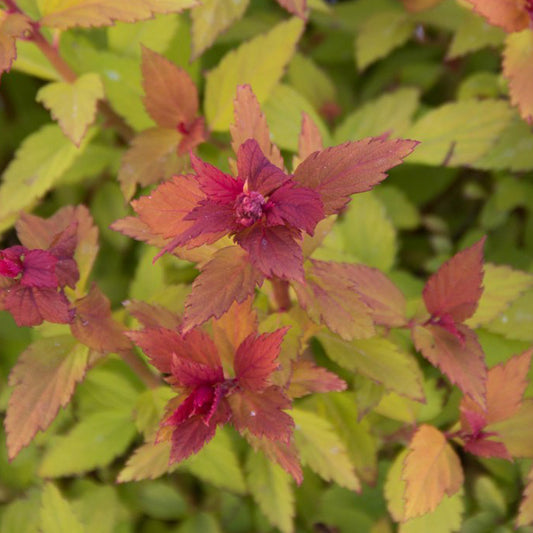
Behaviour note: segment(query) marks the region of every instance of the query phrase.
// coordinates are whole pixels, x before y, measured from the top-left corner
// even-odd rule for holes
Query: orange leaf
[[[10,13],[0,10],[0,74],[5,71],[9,71],[13,62],[16,57],[16,38],[22,37],[27,33],[31,32],[30,20],[24,15],[20,13]]]
[[[530,124],[533,124],[533,32],[530,28],[507,36],[505,47],[503,65],[503,70],[504,76],[509,80],[509,90],[512,104],[518,106],[521,117]]]
[[[111,25],[114,21],[133,22],[152,18],[155,13],[174,13],[182,11],[197,4],[197,0],[64,0],[48,0],[42,3],[43,18],[39,21],[39,25],[62,29],[74,27],[93,27]]]
[[[298,156],[295,156],[293,160],[293,168],[295,168],[306,158],[316,151],[324,150],[322,137],[319,129],[308,114],[304,112],[303,115],[298,144]]]
[[[466,0],[474,6],[474,11],[486,18],[489,23],[502,28],[508,32],[514,32],[519,31],[528,27],[530,22],[529,16],[526,10],[525,0]]]
[[[452,447],[448,444],[444,435],[435,427],[423,424],[414,435],[409,446],[409,452],[405,459],[402,478],[406,482],[405,495],[405,520],[433,511],[445,495],[451,496],[459,490],[463,482],[463,473],[459,459]]]
[[[314,392],[321,392],[342,391],[347,389],[346,383],[335,374],[307,360],[299,359],[293,362],[289,385],[287,393],[290,398],[298,398]]]
[[[262,151],[269,161],[280,168],[284,168],[284,162],[278,147],[271,142],[270,137],[270,133],[265,116],[261,111],[259,103],[250,85],[237,85],[237,92],[234,102],[234,111],[235,123],[230,126],[230,131],[232,139],[232,148],[236,154],[240,145],[244,143],[247,139],[253,138],[257,141]]]
[[[9,382],[14,388],[9,401],[5,422],[8,452],[10,459],[14,458],[22,448],[28,444],[39,430],[45,430],[55,418],[59,408],[67,405],[74,391],[76,383],[82,380],[86,370],[88,358],[88,350],[74,341],[70,336],[61,336],[41,339],[30,345],[20,356],[10,375]]]
[[[401,0],[407,10],[411,12],[418,12],[423,11],[429,9],[433,7],[443,0]]]
[[[187,300],[184,321],[184,332],[202,324],[212,317],[219,318],[229,309],[234,302],[242,302],[254,293],[256,285],[260,286],[264,279],[262,274],[251,264],[247,253],[238,246],[230,246],[217,251],[211,260],[203,268],[200,274],[193,283],[192,291]]]

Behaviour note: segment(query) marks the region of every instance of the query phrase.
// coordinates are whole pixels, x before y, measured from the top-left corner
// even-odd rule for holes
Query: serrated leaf
[[[135,407],[135,423],[138,430],[144,434],[146,439],[153,434],[157,429],[162,418],[165,412],[165,406],[175,395],[174,391],[169,386],[162,386],[148,389],[139,395]]]
[[[533,98],[531,88],[533,81],[533,33],[530,28],[517,33],[513,33],[507,36],[505,46],[503,65],[503,70],[504,76],[509,80],[509,91],[512,104],[517,105],[522,118],[531,125],[533,122]]]
[[[32,33],[30,21],[23,13],[9,13],[4,11],[0,11],[0,73],[10,70],[13,62],[17,58],[16,39],[22,37],[27,33]]]
[[[533,399],[529,398],[524,400],[518,412],[510,418],[490,424],[485,428],[487,432],[495,431],[500,437],[510,454],[515,457],[533,457]]]
[[[293,158],[293,168],[296,168],[301,162],[315,151],[319,151],[324,149],[324,147],[322,135],[318,126],[308,114],[304,112],[302,118],[300,131],[298,139],[298,155]]]
[[[414,150],[418,142],[409,140],[385,140],[381,138],[369,138],[358,141],[349,142],[314,153],[305,159],[297,168],[294,173],[294,180],[302,185],[318,192],[321,196],[324,206],[324,213],[327,215],[340,212],[348,203],[352,194],[368,191],[385,179],[387,170],[402,163],[403,159]]]
[[[169,464],[171,445],[170,441],[163,441],[156,443],[149,441],[137,448],[127,461],[125,466],[120,472],[116,481],[120,483],[132,481],[138,481],[146,479],[154,479],[164,474],[170,470]]]
[[[87,73],[78,77],[73,83],[61,82],[51,83],[41,88],[37,93],[36,100],[43,104],[51,113],[53,117],[59,124],[63,132],[75,145],[79,146],[89,127],[94,121],[96,114],[97,102],[104,98],[104,90],[102,82],[98,74],[92,73]]]
[[[354,471],[354,467],[351,463],[344,443],[334,429],[329,420],[311,412],[295,408],[292,413],[296,425],[294,435],[295,443],[300,455],[301,461],[319,475],[326,481],[333,481],[341,486],[357,491],[361,490],[361,484]]]
[[[302,359],[298,359],[292,363],[289,387],[286,394],[291,398],[298,398],[314,392],[344,391],[347,387],[346,383],[335,374],[322,367],[316,365],[310,361]]]
[[[246,492],[246,484],[243,472],[234,449],[233,443],[227,432],[220,428],[213,439],[201,450],[196,455],[191,457],[182,463],[180,468],[185,468],[202,480],[219,488],[241,494]]]
[[[406,480],[404,520],[413,518],[435,510],[445,494],[451,496],[459,490],[463,483],[464,476],[459,458],[451,446],[447,443],[446,438],[438,429],[428,425],[423,425],[417,431],[410,442],[409,451],[405,459],[402,475],[402,479]]]
[[[51,483],[47,483],[43,489],[40,513],[41,533],[87,533],[86,529],[75,514],[69,502],[64,498],[56,487]]]
[[[261,285],[263,281],[263,275],[250,263],[247,253],[239,247],[231,245],[216,252],[210,262],[203,267],[200,274],[194,281],[191,294],[187,300],[184,321],[188,330],[203,323],[212,317],[219,318],[229,309],[234,302],[241,303],[254,292],[256,285]],[[213,286],[219,288],[215,294],[212,290]]]
[[[404,134],[408,137],[419,140],[421,144],[409,159],[409,163],[421,163],[433,165],[444,163],[449,166],[458,166],[474,163],[491,149],[493,144],[512,118],[512,111],[505,102],[493,100],[476,101],[469,100],[445,104],[440,107],[430,111],[423,116]],[[439,128],[434,128],[437,123]]]
[[[527,341],[533,341],[533,290],[529,290],[518,298],[500,315],[492,321],[483,326],[491,332],[503,334],[506,338]]]
[[[133,22],[148,19],[157,13],[175,13],[196,5],[196,0],[129,0],[125,3],[121,0],[37,0],[43,16],[39,21],[41,25],[54,28],[65,29],[72,27],[90,27],[111,25],[114,21]]]
[[[248,456],[246,468],[248,486],[252,496],[271,524],[279,528],[282,533],[290,533],[294,532],[293,519],[295,512],[294,494],[292,489],[290,476],[278,465],[269,461],[262,452],[251,452]]]
[[[500,27],[509,32],[516,32],[528,27],[530,20],[525,6],[522,2],[518,2],[514,0],[466,0],[474,6],[474,11],[487,19],[492,24]]]
[[[528,475],[527,479],[527,483],[521,503],[516,521],[516,527],[529,525],[533,523],[533,468],[531,468]]]
[[[232,120],[232,111],[231,104],[236,85],[247,83],[251,85],[260,103],[267,98],[283,73],[284,68],[290,60],[295,46],[303,30],[303,22],[296,17],[285,22],[280,23],[266,34],[257,37],[243,44],[222,58],[218,65],[208,73],[206,77],[205,112],[208,124],[212,130],[219,131],[227,130]]]
[[[355,111],[347,115],[335,131],[334,138],[335,144],[351,140],[360,139],[370,136],[377,136],[387,133],[395,137],[403,134],[411,124],[412,117],[419,104],[420,91],[414,88],[402,88],[390,93],[386,94],[365,104]]]
[[[0,525],[2,533],[43,533],[40,529],[40,516],[35,511],[40,505],[41,496],[40,491],[30,490],[25,498],[15,500],[5,505],[0,520]]]
[[[368,18],[362,25],[355,41],[355,55],[357,64],[360,70],[364,70],[368,66],[377,60],[388,55],[391,51],[407,42],[414,30],[414,24],[408,14],[401,10],[390,10],[380,12]]]
[[[504,265],[496,265],[487,263],[484,267],[483,290],[478,306],[474,314],[465,323],[470,327],[475,328],[492,320],[507,309],[509,305],[533,284],[533,276],[524,272],[516,270]]]
[[[82,143],[81,148],[76,148],[63,134],[58,125],[46,125],[29,136],[23,141],[3,175],[3,181],[0,187],[0,226],[5,227],[6,222],[22,209],[30,207],[47,192],[54,185],[73,162],[84,150],[86,143]]]
[[[39,340],[30,345],[21,355],[10,376],[10,384],[15,387],[10,398],[5,421],[9,458],[15,457],[22,447],[27,445],[38,431],[46,429],[54,419],[60,407],[66,406],[74,391],[75,386],[84,376],[88,359],[88,348],[79,344],[69,336],[59,336]]]
[[[191,45],[192,49],[191,58],[194,59],[198,57],[208,48],[213,44],[219,35],[223,32],[234,22],[241,19],[249,4],[249,0],[205,0],[191,10]]]
[[[422,388],[422,375],[414,357],[400,350],[400,348],[390,341],[383,338],[362,339],[347,342],[332,334],[325,332],[320,332],[317,336],[331,359],[343,367],[354,372],[358,372],[375,381],[384,385],[386,389],[391,390],[399,394],[419,401],[425,397]]]
[[[108,465],[113,459],[123,453],[128,447],[136,433],[136,429],[130,415],[122,411],[107,410],[92,413],[88,415],[77,424],[68,434],[53,439],[43,459],[40,470],[40,475],[46,477],[58,477],[77,474]]]

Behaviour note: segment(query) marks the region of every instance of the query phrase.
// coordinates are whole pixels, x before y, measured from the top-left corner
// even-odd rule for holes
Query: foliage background
[[[201,111],[212,134],[198,149],[199,156],[226,171],[232,152],[228,133],[236,84],[251,82],[269,123],[271,134],[288,162],[297,150],[302,111],[317,123],[326,146],[385,133],[421,141],[419,148],[374,191],[356,196],[317,254],[319,259],[366,263],[387,273],[407,297],[410,308],[417,309],[425,279],[457,251],[487,235],[484,260],[530,273],[533,267],[533,132],[509,101],[507,83],[500,70],[505,31],[488,24],[465,3],[445,0],[421,11],[409,11],[397,0],[353,0],[331,4],[317,0],[309,1],[306,25],[272,0],[210,0],[188,12],[158,15],[152,20],[95,28],[52,30],[46,36],[58,41],[60,53],[77,75],[97,75],[86,79],[98,96],[102,94],[121,121],[101,112],[85,134],[85,125],[74,125],[78,148],[61,131],[42,104],[44,87],[61,77],[32,43],[19,40],[12,71],[3,75],[0,90],[0,166],[4,171],[0,194],[0,222],[4,248],[17,242],[12,226],[21,208],[48,217],[64,205],[86,204],[99,230],[99,251],[91,276],[109,299],[118,319],[134,327],[121,302],[142,298],[178,309],[197,270],[190,263],[168,256],[151,265],[156,250],[110,230],[110,223],[132,212],[127,203],[139,182],[144,193],[151,187],[139,176],[118,177],[130,135],[154,126],[142,103],[141,43],[185,69],[198,87]],[[1,532],[231,532],[267,531],[360,532],[419,531],[480,533],[513,531],[529,464],[461,455],[467,479],[463,490],[436,513],[398,526],[388,503],[386,482],[412,427],[423,422],[442,428],[457,420],[460,392],[445,385],[441,374],[418,358],[424,372],[425,406],[367,382],[340,361],[329,360],[318,340],[311,344],[316,360],[348,381],[351,391],[303,399],[296,407],[311,440],[322,441],[333,425],[363,483],[360,494],[305,468],[303,485],[296,487],[281,469],[252,454],[234,432],[224,429],[200,454],[159,479],[116,484],[127,458],[161,415],[168,389],[149,390],[119,358],[112,355],[91,370],[49,428],[9,463],[3,435],[0,441]],[[490,367],[529,347],[533,340],[533,292],[530,275],[509,307],[477,331]],[[64,333],[58,325],[18,329],[9,313],[0,313],[0,410],[6,411],[10,390],[6,379],[19,354],[34,340]],[[35,19],[47,2],[26,0],[16,3]],[[398,332],[393,340],[414,354],[407,337]],[[532,397],[531,372],[526,397]],[[358,419],[355,403],[365,416]],[[520,533],[533,531],[524,524]]]

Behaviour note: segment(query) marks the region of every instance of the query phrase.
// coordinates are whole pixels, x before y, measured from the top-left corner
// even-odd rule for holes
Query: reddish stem
[[[20,13],[21,11],[13,0],[3,0],[3,1],[7,8],[9,13],[16,13],[14,12]]]
[[[119,354],[122,358],[139,377],[144,382],[147,387],[152,389],[158,387],[162,384],[160,379],[150,371],[146,364],[140,359],[137,356],[133,350],[124,350],[119,352]]]
[[[285,311],[291,308],[292,304],[289,294],[289,284],[287,281],[277,278],[271,279],[274,295],[275,300],[279,311]]]

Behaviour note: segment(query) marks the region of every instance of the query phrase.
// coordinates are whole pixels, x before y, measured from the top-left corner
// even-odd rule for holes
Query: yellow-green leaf
[[[51,113],[54,119],[57,120],[63,132],[75,144],[79,146],[89,126],[93,123],[96,113],[97,101],[104,98],[104,91],[102,82],[98,74],[92,73],[87,73],[76,79],[73,83],[61,82],[51,83],[43,87],[38,91],[36,99],[44,105]]]
[[[470,327],[475,328],[492,320],[507,309],[507,307],[527,289],[533,285],[533,275],[513,269],[507,266],[487,263],[484,265],[483,292],[474,315],[465,322]]]
[[[273,526],[277,527],[283,533],[290,533],[294,531],[293,519],[295,511],[294,496],[291,477],[278,465],[268,460],[263,453],[250,451],[246,466],[248,487],[254,500]]]
[[[0,187],[0,229],[9,226],[20,210],[30,207],[47,192],[60,178],[73,162],[84,150],[86,142],[82,143],[81,148],[76,148],[63,134],[58,125],[46,125],[26,138],[17,151],[15,156],[3,174],[3,181]]]
[[[333,481],[341,486],[357,491],[361,488],[360,482],[355,473],[354,466],[350,461],[345,444],[336,432],[329,420],[311,412],[300,409],[294,408],[291,413],[295,422],[294,439],[299,452],[302,464],[306,465],[327,481]]]
[[[206,77],[205,112],[209,126],[212,130],[223,131],[228,129],[233,120],[233,99],[235,95],[236,86],[247,83],[251,85],[257,98],[260,103],[264,102],[282,75],[285,67],[293,55],[295,46],[303,30],[303,22],[296,17],[284,22],[280,23],[267,33],[258,36],[228,53],[213,70],[208,73]]]
[[[191,10],[191,15],[192,59],[200,56],[202,52],[211,46],[221,32],[226,30],[234,21],[238,20],[242,17],[248,6],[250,0],[204,0],[198,5]]]
[[[42,495],[40,514],[41,526],[40,531],[43,533],[85,533],[86,529],[75,514],[69,502],[64,498],[56,487],[51,483],[47,483],[44,488]]]
[[[513,113],[508,104],[502,101],[490,100],[478,101],[470,100],[445,104],[428,112],[405,133],[406,137],[422,142],[408,159],[410,163],[421,163],[433,165],[445,164],[449,166],[458,166],[474,163],[486,153],[513,117]]]
[[[494,333],[499,333],[510,339],[529,341],[533,341],[533,290],[529,290],[514,301],[506,310],[489,323],[484,325],[485,328]]]
[[[357,36],[355,43],[355,55],[358,68],[362,70],[380,58],[384,57],[396,48],[404,44],[412,34],[414,29],[414,23],[406,12],[401,10],[390,10],[380,12],[368,18],[363,24]]]
[[[335,335],[325,332],[320,332],[318,337],[329,357],[338,364],[347,369],[361,374],[385,386],[385,388],[412,399],[419,400],[424,398],[422,386],[423,377],[414,357],[400,350],[398,346],[384,338],[359,339],[348,342]]]
[[[147,479],[154,479],[164,474],[170,470],[169,464],[171,445],[170,441],[163,441],[156,444],[152,441],[148,441],[136,449],[129,458],[125,466],[118,475],[117,482],[122,482],[137,481]]]
[[[179,12],[195,5],[198,0],[63,0],[38,0],[38,4],[43,16],[39,23],[44,26],[62,29],[73,27],[89,27],[110,25],[115,21],[132,22],[149,19],[156,13],[170,13]]]
[[[500,436],[503,443],[511,455],[515,457],[522,457],[533,458],[533,399],[529,398],[524,401],[518,412],[510,418],[488,425],[486,431],[494,431]]]

